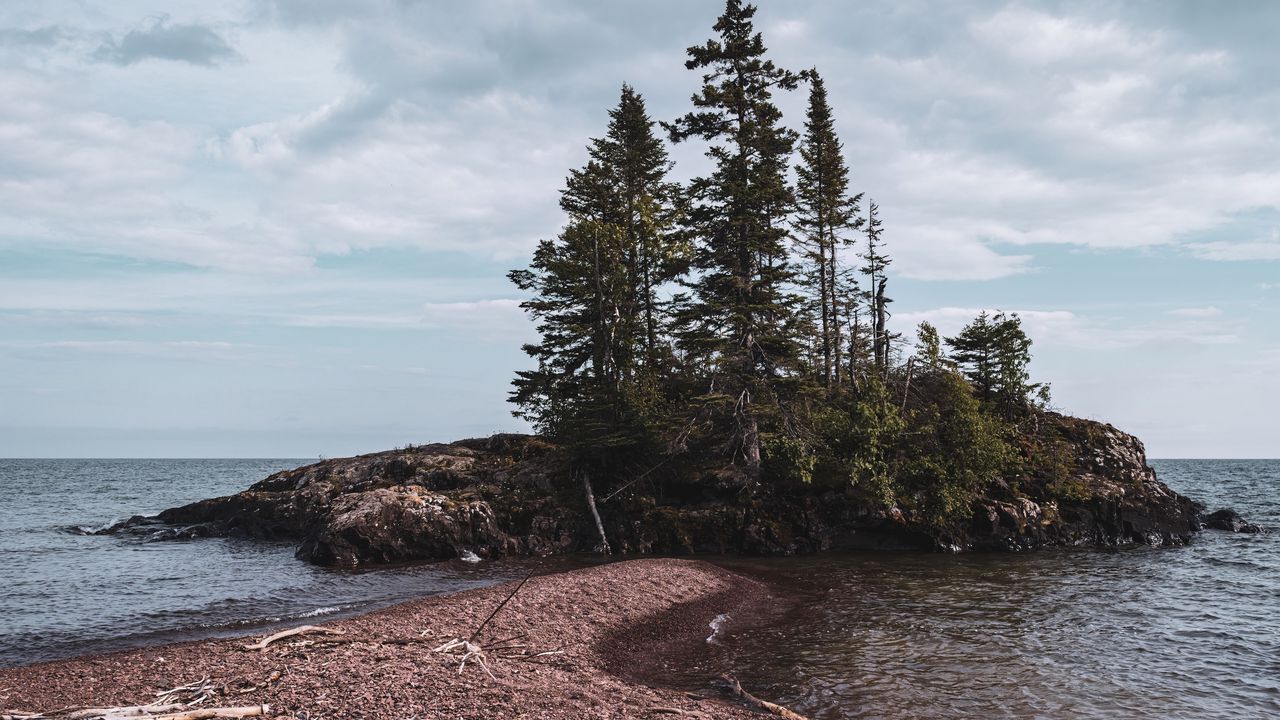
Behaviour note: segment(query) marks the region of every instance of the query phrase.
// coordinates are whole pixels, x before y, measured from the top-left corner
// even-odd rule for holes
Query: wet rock
[[[1236,511],[1224,508],[1200,517],[1201,526],[1208,529],[1221,530],[1236,533],[1260,533],[1264,531],[1262,527],[1244,520]]]

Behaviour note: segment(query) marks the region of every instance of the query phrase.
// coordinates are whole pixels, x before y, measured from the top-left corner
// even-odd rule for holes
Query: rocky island
[[[676,483],[681,494],[663,495],[660,482],[628,487],[596,503],[610,547],[622,554],[692,555],[737,553],[779,555],[856,548],[914,548],[924,550],[1019,550],[1055,546],[1182,545],[1204,526],[1237,531],[1257,531],[1225,510],[1210,514],[1158,481],[1138,439],[1107,424],[1043,412],[1036,447],[1053,441],[1061,461],[1057,476],[1028,474],[1001,480],[972,501],[967,517],[945,527],[932,524],[918,511],[875,504],[854,488],[750,488],[729,485],[709,469],[697,483]],[[353,566],[476,556],[483,558],[592,551],[600,547],[599,533],[583,495],[564,492],[565,459],[556,446],[536,436],[508,434],[330,460],[274,474],[242,492],[166,510],[155,517],[135,517],[102,533],[133,532],[158,540],[221,536],[298,540],[297,557],[317,564]]]

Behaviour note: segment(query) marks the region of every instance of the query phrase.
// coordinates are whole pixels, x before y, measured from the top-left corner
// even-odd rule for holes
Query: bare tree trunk
[[[611,555],[611,551],[599,512],[598,511],[592,487],[587,473],[583,471],[582,478],[586,499],[597,529],[601,539],[602,554]]]
[[[886,311],[885,294],[886,278],[880,278],[875,289],[874,309],[875,313],[874,348],[875,359],[878,367],[882,370],[888,368],[888,339],[886,333]]]
[[[913,374],[915,357],[914,355],[908,359],[907,368],[907,374],[906,381],[904,388],[901,410],[905,412],[910,386]]]

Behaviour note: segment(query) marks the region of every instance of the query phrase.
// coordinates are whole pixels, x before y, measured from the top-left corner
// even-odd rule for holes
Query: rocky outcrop
[[[605,531],[616,550],[628,554],[791,554],[855,548],[901,548],[958,550],[1019,550],[1053,546],[1180,545],[1202,527],[1195,505],[1160,482],[1147,463],[1141,441],[1109,425],[1044,412],[1024,437],[1025,473],[998,483],[971,503],[971,517],[940,524],[905,506],[878,506],[846,488],[803,488],[782,494],[706,480],[680,483],[685,493],[675,498],[658,491],[620,493],[599,501]],[[297,557],[320,564],[355,565],[443,559],[465,556],[542,555],[591,549],[599,540],[579,487],[567,482],[555,447],[534,436],[499,435],[490,438],[421,446],[318,463],[272,475],[243,492],[167,510],[153,518],[134,518],[106,532],[141,532],[154,539],[224,536],[298,539]],[[1243,530],[1251,525],[1217,512],[1204,518],[1207,526]]]
[[[1264,532],[1263,528],[1256,524],[1248,522],[1232,509],[1222,509],[1200,516],[1200,524],[1202,528],[1227,531],[1227,532],[1255,534]]]
[[[1046,546],[1183,545],[1200,529],[1195,503],[1161,483],[1147,461],[1142,441],[1107,424],[1046,412],[1039,417],[1040,426],[1028,435],[1025,451],[1042,462],[1028,462],[1031,472],[1017,480],[1016,492],[1008,482],[976,502],[973,523],[964,539],[970,547],[1015,550]]]

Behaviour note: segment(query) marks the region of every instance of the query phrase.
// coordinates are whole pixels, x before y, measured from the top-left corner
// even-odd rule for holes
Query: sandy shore
[[[282,640],[263,651],[244,650],[244,645],[258,638],[222,639],[167,645],[0,670],[0,709],[47,712],[62,708],[134,705],[154,701],[157,692],[207,678],[218,694],[204,706],[270,705],[270,717],[306,720],[465,718],[760,718],[758,714],[726,701],[648,686],[625,677],[629,665],[647,665],[670,644],[708,635],[708,623],[718,614],[762,604],[769,596],[764,584],[696,560],[642,559],[532,578],[485,629],[480,644],[519,635],[530,653],[562,649],[564,653],[523,660],[489,657],[493,678],[472,664],[459,674],[459,657],[431,651],[451,638],[468,636],[513,588],[511,584],[407,602],[366,615],[324,624],[343,636],[311,635]]]

